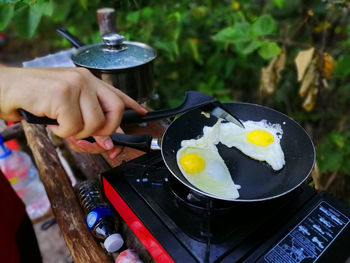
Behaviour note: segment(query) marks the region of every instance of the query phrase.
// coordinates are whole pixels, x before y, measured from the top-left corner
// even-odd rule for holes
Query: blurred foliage
[[[350,86],[349,82],[350,68],[350,9],[348,0],[311,0],[305,1],[269,0],[232,0],[214,1],[206,0],[184,1],[127,0],[123,1],[81,0],[30,0],[6,0],[0,2],[0,30],[15,32],[22,38],[31,38],[35,41],[45,41],[56,50],[70,47],[69,43],[55,33],[55,28],[62,26],[76,35],[86,44],[100,41],[96,16],[96,9],[103,7],[112,7],[116,9],[117,19],[117,30],[128,39],[146,43],[154,47],[158,54],[155,63],[155,88],[161,99],[152,103],[156,109],[180,104],[185,90],[196,90],[215,96],[223,101],[243,101],[267,105],[289,115],[305,127],[316,145],[319,173],[313,177],[322,185],[327,185],[327,177],[335,172],[341,177],[350,180],[350,161],[349,109],[347,104],[350,100]]]

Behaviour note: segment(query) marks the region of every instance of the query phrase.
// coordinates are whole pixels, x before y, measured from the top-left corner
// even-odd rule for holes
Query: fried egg
[[[271,166],[273,170],[281,170],[285,164],[284,154],[280,144],[283,133],[283,131],[280,124],[274,124],[268,123],[265,119],[260,121],[248,121],[242,122],[245,128],[242,128],[232,123],[222,123],[219,130],[220,133],[217,140],[228,147],[235,147],[243,153],[253,159],[266,162]]]
[[[238,190],[240,186],[234,184],[229,171],[225,163],[221,157],[215,145],[218,141],[220,122],[218,122],[212,127],[205,127],[203,131],[203,136],[198,139],[185,140],[181,142],[181,148],[177,153],[177,163],[182,173],[189,182],[201,190],[212,195],[217,196],[224,199],[231,200],[237,199],[239,196]]]
[[[183,140],[180,148],[177,153],[177,163],[182,173],[189,182],[203,191],[227,200],[233,200],[238,198],[240,186],[235,184],[225,163],[220,155],[216,146],[219,142],[230,148],[235,147],[250,158],[260,161],[264,161],[270,165],[273,170],[281,170],[285,164],[284,154],[280,144],[283,132],[280,124],[273,124],[269,123],[265,120],[257,121],[240,121],[244,124],[245,128],[241,128],[233,123],[227,122],[224,124],[220,118],[215,125],[211,127],[205,126],[203,129],[203,136],[198,139]]]

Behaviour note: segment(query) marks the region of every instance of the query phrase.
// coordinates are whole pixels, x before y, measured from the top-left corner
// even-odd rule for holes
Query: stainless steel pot
[[[147,100],[152,96],[153,90],[153,62],[156,57],[156,51],[151,47],[143,43],[138,42],[126,41],[124,37],[116,33],[109,33],[102,36],[103,42],[89,45],[85,45],[63,28],[56,30],[77,48],[72,54],[71,59],[76,66],[84,67],[90,70],[93,74],[127,94],[139,102],[143,102]]]

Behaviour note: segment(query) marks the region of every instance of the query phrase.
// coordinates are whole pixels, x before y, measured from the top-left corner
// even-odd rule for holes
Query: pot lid
[[[116,33],[109,33],[101,37],[104,42],[85,46],[79,48],[73,53],[72,58],[73,61],[76,65],[92,69],[109,70],[125,69],[139,66],[151,61],[156,57],[156,53],[153,48],[145,44],[137,42],[125,41],[123,36]]]

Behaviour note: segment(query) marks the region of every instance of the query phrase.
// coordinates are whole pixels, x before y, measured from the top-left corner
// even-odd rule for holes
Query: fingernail
[[[115,152],[110,152],[109,157],[110,159],[114,159],[117,155],[118,154],[114,151]]]
[[[144,112],[145,114],[148,113],[148,110],[142,107],[143,114]]]
[[[105,149],[109,150],[112,149],[114,145],[113,144],[112,140],[111,139],[107,139],[104,143]]]

